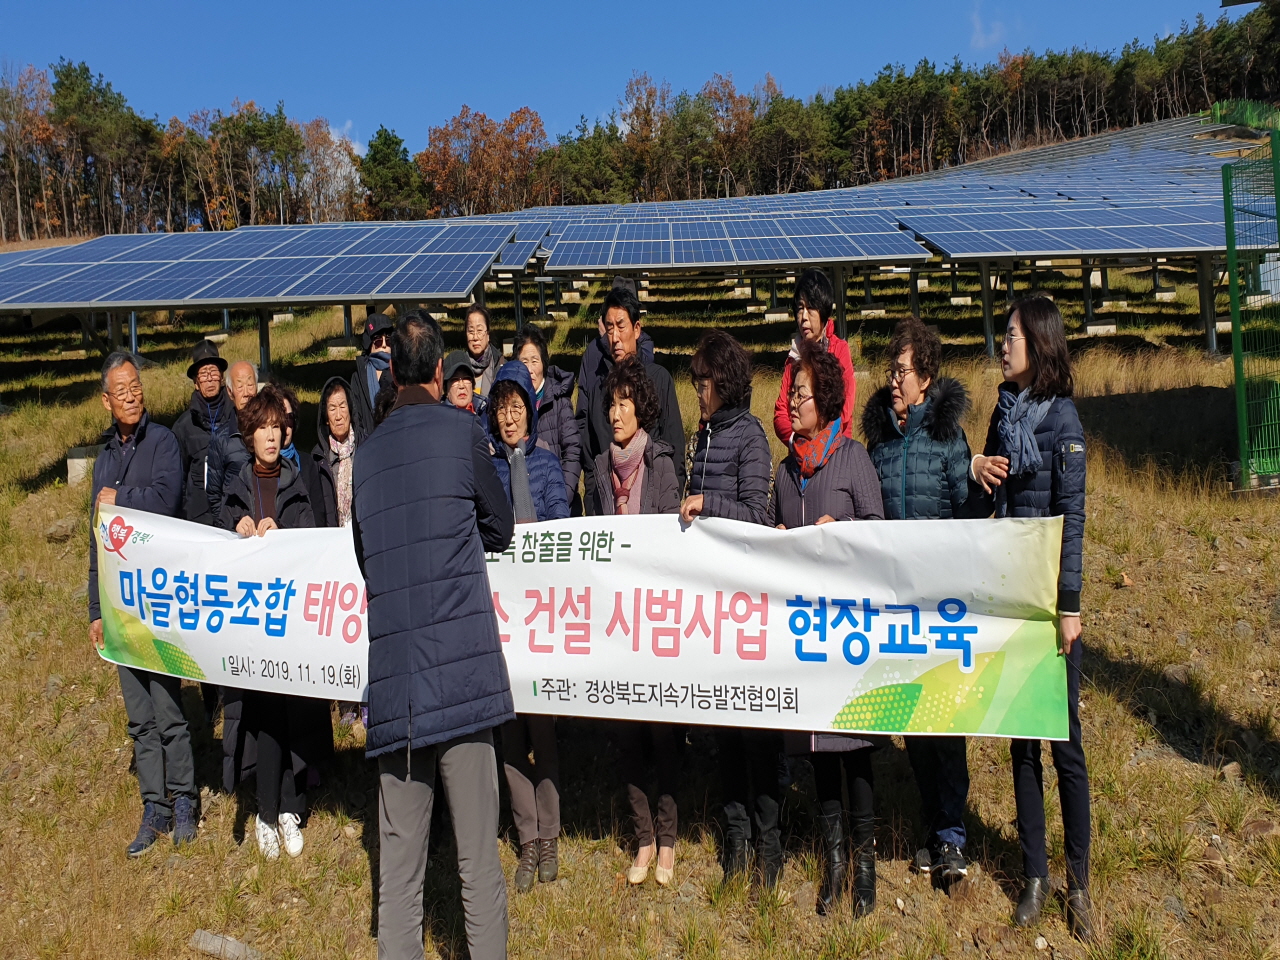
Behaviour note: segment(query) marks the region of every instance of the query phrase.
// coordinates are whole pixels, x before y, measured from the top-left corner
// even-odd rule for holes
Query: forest
[[[1005,51],[993,63],[886,65],[876,76],[802,98],[785,93],[769,74],[748,91],[738,88],[732,76],[713,75],[698,91],[679,90],[644,73],[634,73],[609,117],[581,121],[575,129],[549,138],[538,112],[527,105],[498,120],[463,105],[450,121],[433,128],[418,152],[383,125],[360,152],[322,117],[304,121],[251,100],[162,120],[141,115],[109,81],[82,62],[6,67],[0,75],[0,242],[145,231],[224,230],[243,225],[424,218],[495,213],[534,205],[673,200],[766,194],[856,185],[949,167],[1002,153],[1201,111],[1224,99],[1280,102],[1280,0],[1268,0],[1235,21],[1199,19],[1147,44],[1136,40],[1119,50]]]

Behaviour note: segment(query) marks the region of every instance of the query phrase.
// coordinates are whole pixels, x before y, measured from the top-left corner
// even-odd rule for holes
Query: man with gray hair
[[[99,514],[103,523],[111,523],[113,506],[176,517],[182,504],[183,479],[180,446],[170,430],[151,421],[146,411],[137,362],[131,354],[116,352],[107,357],[102,376],[102,402],[114,422],[101,438],[105,447],[94,463],[92,498],[96,518],[91,519],[88,596],[91,643],[101,652],[105,644],[93,525]],[[118,670],[144,809],[139,832],[127,849],[128,857],[138,857],[162,835],[172,831],[175,846],[195,840],[197,828],[194,765],[189,731],[181,706],[180,679],[120,665]]]

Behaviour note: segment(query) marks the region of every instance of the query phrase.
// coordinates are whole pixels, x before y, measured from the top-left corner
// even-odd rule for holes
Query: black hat
[[[395,327],[395,320],[382,313],[369,314],[365,321],[362,337],[363,350],[366,354],[370,352],[374,336],[379,333],[392,331]]]
[[[611,286],[611,290],[625,289],[629,291],[633,296],[637,296],[637,286],[634,279],[622,276],[615,276],[612,281]]]
[[[453,379],[460,371],[465,373],[474,381],[475,375],[466,351],[459,349],[451,352],[445,357],[443,365],[443,379],[446,384]]]
[[[220,357],[217,345],[210,340],[204,339],[195,345],[192,351],[192,362],[187,371],[187,375],[189,379],[195,380],[198,369],[205,364],[212,363],[217,366],[220,372],[225,372],[227,368],[227,361]]]

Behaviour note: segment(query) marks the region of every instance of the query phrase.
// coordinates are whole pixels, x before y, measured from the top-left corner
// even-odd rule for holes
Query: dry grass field
[[[1081,412],[1091,439],[1084,603],[1086,654],[1082,713],[1095,797],[1094,888],[1102,937],[1090,951],[1069,939],[1056,900],[1035,930],[1014,930],[1008,920],[1020,873],[1006,742],[970,740],[970,879],[948,898],[907,870],[919,826],[915,788],[901,744],[877,753],[879,910],[867,920],[817,917],[813,904],[819,878],[811,772],[799,762],[784,805],[788,866],[777,895],[720,883],[714,739],[696,728],[686,737],[676,884],[669,888],[626,886],[629,843],[612,734],[606,724],[561,721],[565,835],[560,880],[510,900],[513,957],[729,958],[1046,956],[1141,959],[1266,957],[1280,954],[1280,747],[1275,695],[1280,679],[1279,501],[1231,499],[1220,484],[1235,444],[1229,366],[1198,351],[1193,294],[1182,285],[1177,303],[1142,304],[1145,276],[1112,277],[1137,303],[1114,338],[1074,339]],[[123,857],[140,812],[116,671],[90,650],[85,619],[88,486],[66,486],[65,450],[93,440],[107,422],[96,386],[97,359],[61,359],[58,349],[78,347],[79,334],[67,325],[24,331],[12,324],[0,334],[0,550],[0,955],[17,958],[192,957],[187,942],[197,928],[232,935],[272,958],[375,957],[376,789],[358,729],[334,728],[338,753],[312,798],[303,856],[267,863],[243,834],[252,798],[219,794],[220,751],[194,686],[185,691],[203,794],[200,838],[182,851],[163,840],[136,863]],[[717,285],[653,285],[648,325],[677,378],[687,424],[697,411],[683,368],[701,327],[721,325],[759,351],[755,411],[768,423],[790,327],[749,315]],[[945,371],[967,383],[976,403],[965,424],[971,443],[981,444],[999,373],[980,356],[980,324],[936,290],[921,306],[949,345]],[[323,341],[341,333],[341,314],[325,310],[273,329],[277,369],[304,397],[304,445],[321,383],[350,364],[328,360]],[[143,374],[149,408],[168,422],[187,402],[186,351],[219,318],[184,315],[175,326],[143,325],[143,352],[158,362]],[[466,956],[447,811],[428,873],[428,955]],[[859,396],[880,383],[890,315],[860,329]],[[567,366],[595,323],[586,307],[556,328],[556,355]],[[1077,278],[1043,273],[1040,282],[1061,293],[1070,326],[1078,325]],[[1052,767],[1047,774],[1052,875],[1064,878]],[[254,358],[257,334],[239,320],[223,355]],[[905,281],[878,280],[877,297],[905,309]],[[501,842],[508,877],[516,865],[509,832]],[[461,339],[456,309],[446,327],[453,342]]]

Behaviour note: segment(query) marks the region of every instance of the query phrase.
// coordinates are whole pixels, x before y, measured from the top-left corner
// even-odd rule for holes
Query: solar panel
[[[257,300],[279,299],[299,279],[311,273],[326,262],[324,258],[313,257],[261,259],[247,261],[238,271],[214,282],[199,291],[199,300],[227,300],[237,302],[251,302]]]
[[[652,240],[628,242],[619,240],[613,246],[610,265],[615,266],[664,266],[672,263],[671,241]]]
[[[404,254],[386,255],[360,255],[335,257],[307,276],[297,281],[286,293],[292,298],[301,301],[311,298],[335,298],[342,299],[370,294],[388,278],[398,272],[411,258]]]
[[[493,253],[455,253],[429,254],[416,255],[402,269],[376,289],[376,295],[391,297],[464,297],[493,261]]]
[[[673,240],[673,264],[702,265],[733,264],[735,259],[732,247],[727,239],[702,239],[686,240]]]
[[[541,243],[539,239],[512,242],[504,245],[499,255],[498,263],[516,269],[525,269],[529,260],[533,258]]]
[[[95,299],[141,306],[153,303],[169,303],[188,299],[205,287],[217,280],[228,276],[246,265],[248,260],[185,260],[162,265],[144,278],[127,283]]]
[[[370,236],[359,241],[344,251],[344,255],[349,256],[388,254],[404,254],[421,252],[427,244],[441,234],[445,229],[442,223],[393,229],[382,228]]]

